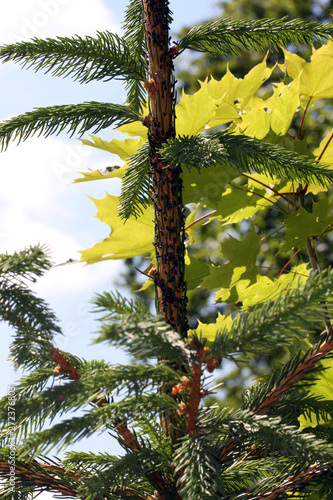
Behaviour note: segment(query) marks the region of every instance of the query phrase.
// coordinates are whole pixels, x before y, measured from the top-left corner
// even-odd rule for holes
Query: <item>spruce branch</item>
[[[302,488],[313,480],[327,474],[331,469],[329,464],[314,463],[300,471],[298,470],[294,473],[289,475],[281,480],[280,482],[278,477],[274,476],[273,478],[265,479],[259,481],[254,490],[250,493],[243,494],[236,496],[234,500],[273,500],[282,498],[287,492],[293,492],[302,491]]]
[[[26,280],[35,283],[37,278],[41,276],[53,266],[47,254],[49,250],[48,247],[37,245],[35,246],[31,246],[19,252],[0,254],[0,278],[9,281],[20,282],[23,284]]]
[[[260,457],[268,455],[287,458],[289,463],[296,463],[301,467],[313,461],[324,462],[331,462],[333,455],[333,445],[325,440],[317,437],[311,433],[300,432],[297,425],[288,425],[278,416],[259,415],[247,410],[237,410],[225,408],[221,409],[207,409],[201,410],[198,422],[198,434],[208,434],[213,436],[219,450],[220,462],[226,461],[227,456],[222,461],[220,453],[222,447],[221,440],[229,437],[228,444],[233,447],[233,459],[224,464],[228,468],[236,456],[246,460],[258,453]]]
[[[107,32],[98,32],[94,38],[89,36],[83,38],[77,35],[70,38],[64,37],[41,39],[35,38],[28,42],[21,42],[0,47],[0,59],[4,62],[12,61],[20,64],[24,67],[33,69],[37,71],[43,70],[53,76],[65,77],[70,76],[81,83],[86,83],[96,80],[108,81],[115,78],[127,81],[128,79],[141,80],[145,79],[144,59],[137,56],[130,42],[117,35]]]
[[[180,335],[176,332],[158,316],[141,320],[136,316],[128,316],[127,321],[119,324],[115,323],[107,323],[101,327],[99,336],[95,342],[107,341],[111,344],[117,345],[123,347],[128,354],[139,360],[157,358],[167,359],[172,363],[178,363],[182,364],[191,362],[193,354]]]
[[[125,84],[125,89],[127,93],[127,97],[126,102],[130,106],[136,111],[141,114],[145,105],[147,100],[147,96],[146,91],[141,80],[128,79]]]
[[[299,356],[292,358],[286,365],[279,376],[276,379],[276,373],[270,384],[271,386],[275,377],[276,381],[272,389],[266,390],[264,386],[258,395],[261,401],[257,404],[251,404],[251,411],[257,415],[266,415],[274,406],[291,388],[296,387],[299,382],[312,372],[320,369],[317,365],[324,357],[330,354],[333,349],[333,337],[327,337],[327,339],[320,343],[311,350],[309,354],[302,358]],[[236,445],[236,440],[232,437],[221,447],[220,460],[221,462],[225,461],[233,449]]]
[[[303,44],[312,45],[315,41],[324,43],[333,36],[333,28],[331,24],[325,24],[312,21],[304,21],[299,19],[289,20],[286,18],[280,19],[244,20],[234,20],[226,18],[196,26],[189,31],[178,43],[179,53],[187,49],[203,52],[207,52],[225,55],[230,54],[239,54],[240,51],[248,51],[252,50],[257,51],[270,49],[275,50],[282,47],[288,47],[289,45],[298,46]]]
[[[282,471],[288,467],[288,462],[285,458],[268,456],[259,458],[256,456],[251,456],[251,460],[246,460],[242,457],[235,461],[226,468],[223,469],[223,477],[227,492],[235,498],[238,493],[242,491],[250,491],[253,489],[253,485],[268,477],[279,477]]]
[[[39,405],[36,400],[36,397],[31,400],[26,398],[30,398],[31,386],[32,381],[34,390],[36,390],[36,375],[37,375],[37,382],[45,385],[50,375],[59,376],[66,374],[73,380],[80,380],[82,376],[78,370],[68,358],[68,354],[66,355],[54,347],[52,347],[50,356],[57,365],[51,374],[49,369],[43,369],[40,375],[36,374],[32,373],[26,382],[22,387],[17,387],[17,394],[19,397],[16,407],[16,416],[17,420],[16,424],[20,425],[19,407],[22,406],[24,411],[23,416],[23,423],[26,422],[27,418],[31,419],[31,412],[27,401],[33,401],[32,409],[37,416],[40,412],[40,407],[44,405],[44,418],[41,419],[41,423],[45,421],[46,407],[46,400],[41,401]],[[114,422],[114,426],[118,433],[132,450],[141,449],[133,434],[118,416]],[[54,405],[54,401],[60,398],[61,402],[64,398],[65,387],[58,386],[38,394],[48,394],[51,390],[50,401],[50,410]],[[108,404],[108,399],[99,397],[98,399],[91,401],[100,407]],[[5,406],[2,410],[5,414],[7,402],[4,400]],[[28,391],[25,390],[26,383],[28,386]],[[83,395],[83,401],[87,397]],[[59,409],[53,409],[58,413]],[[52,391],[55,394],[52,396]]]
[[[235,319],[230,329],[218,332],[210,348],[211,354],[216,358],[228,358],[235,359],[242,353],[258,353],[267,352],[267,349],[276,348],[286,345],[291,345],[295,338],[305,337],[310,333],[314,333],[322,320],[323,313],[333,315],[333,304],[330,300],[325,307],[323,304],[331,294],[333,283],[333,271],[329,270],[319,274],[311,274],[304,286],[296,286],[282,293],[274,300],[268,300],[238,315]]]
[[[295,386],[308,375],[314,371],[320,370],[318,363],[333,350],[333,337],[328,335],[324,339],[304,356],[299,354],[287,362],[279,374],[275,373],[267,385],[260,386],[249,392],[251,399],[244,405],[255,414],[260,415],[264,415],[273,410],[275,405],[287,394],[289,390]],[[293,290],[290,294],[285,303],[288,312],[289,307],[293,310],[293,301],[292,294],[302,300],[301,297],[307,302],[312,303],[318,307],[318,303],[322,303],[323,298],[327,298],[331,290],[331,282],[333,275],[332,270],[324,273],[311,276],[302,290]],[[220,460],[225,462],[238,442],[231,436],[224,444],[221,448]],[[218,336],[216,340],[216,345],[212,344],[212,353],[221,340]],[[276,302],[281,308],[284,298],[279,297]],[[296,315],[296,319],[303,314],[299,309]],[[267,320],[267,313],[265,320],[270,324],[271,317]],[[283,323],[278,327],[283,329]],[[275,315],[273,302],[273,316]],[[281,309],[282,317],[284,311]],[[258,308],[258,312],[262,308]],[[293,311],[292,315],[296,313]]]
[[[128,428],[123,418],[116,417],[114,420],[113,425],[119,435],[120,435],[127,447],[133,451],[139,452],[143,449],[136,437]],[[60,369],[59,374],[62,372],[68,373],[73,380],[78,380],[82,377],[78,371],[65,356],[56,349],[53,349],[52,359],[57,362]],[[144,465],[144,472],[149,481],[161,492],[165,492],[165,483],[159,471],[151,471]],[[97,406],[101,408],[108,404],[108,401],[104,398],[95,401]],[[123,302],[123,307],[126,307],[133,311],[133,304],[125,299]],[[97,300],[98,303],[98,299],[103,302],[103,297],[98,295]],[[138,462],[138,456],[134,459]],[[110,306],[110,295],[108,303]],[[119,302],[117,307],[119,309]]]
[[[56,493],[58,496],[66,498],[82,498],[83,494],[90,495],[92,486],[96,484],[96,473],[93,474],[82,467],[73,467],[73,460],[68,459],[64,461],[64,465],[58,465],[55,461],[48,459],[47,463],[45,457],[41,457],[45,461],[37,460],[24,461],[18,460],[15,461],[15,488],[20,487],[20,493],[35,491],[39,493],[47,491]],[[131,499],[148,500],[149,498],[144,492],[140,491],[140,485],[132,484],[124,486],[122,478],[118,474],[117,481],[113,481],[112,488],[109,484],[103,486],[101,493],[97,498],[124,499]],[[5,481],[11,475],[11,469],[5,449],[1,454],[0,461],[0,475]],[[9,485],[7,490],[3,490],[4,498],[8,490],[8,498],[13,491]]]
[[[21,366],[28,368],[32,367],[36,365],[36,360],[41,364],[45,364],[50,358],[52,348],[50,342],[55,334],[61,334],[61,330],[57,323],[57,320],[54,314],[43,300],[35,296],[28,288],[4,281],[0,281],[1,300],[0,301],[0,315],[1,319],[9,323],[15,330],[16,334],[10,348],[11,353],[11,357],[16,367]]]
[[[125,13],[123,25],[124,31],[124,39],[131,47],[136,56],[140,61],[141,64],[145,69],[146,63],[144,55],[145,53],[145,39],[143,19],[144,16],[142,0],[131,0],[128,4]],[[133,79],[127,81],[126,85],[127,95],[127,102],[140,112],[141,112],[147,98],[146,90],[143,86],[143,81]],[[145,80],[145,77],[140,80]]]
[[[149,206],[151,202],[150,198],[151,182],[149,175],[150,170],[149,153],[149,145],[147,141],[136,153],[134,153],[131,157],[122,180],[122,188],[119,205],[119,213],[120,217],[126,220],[133,215],[137,219],[145,208]]]
[[[270,412],[271,415],[278,415],[282,417],[283,421],[287,424],[295,425],[298,421],[298,418],[303,415],[317,423],[317,427],[323,421],[324,425],[330,421],[333,414],[333,401],[324,399],[320,396],[313,396],[309,391],[304,383],[305,387],[303,391],[298,385],[296,391],[290,391],[282,397],[280,399],[274,406],[274,407]],[[318,437],[331,441],[328,435],[319,433]],[[315,427],[310,430],[315,434],[317,431]],[[244,398],[244,407],[247,408],[246,398]]]
[[[8,147],[10,141],[16,139],[20,142],[35,134],[47,137],[52,134],[58,134],[67,128],[71,137],[75,132],[80,135],[89,130],[95,133],[116,123],[120,125],[141,119],[137,111],[129,106],[108,103],[90,102],[85,103],[74,105],[63,105],[44,108],[38,108],[30,112],[18,116],[4,122],[0,126],[0,144],[3,151]]]
[[[60,368],[58,374],[62,373],[66,373],[74,380],[78,380],[81,378],[81,374],[79,372],[65,356],[57,349],[53,347],[52,358],[57,364]],[[127,427],[120,419],[115,419],[114,425],[117,431],[127,444],[132,450],[141,449],[136,439],[131,431]],[[97,407],[102,407],[108,403],[107,399],[103,398],[96,401]]]
[[[125,11],[123,24],[124,34],[124,38],[128,41],[133,44],[133,49],[142,54],[144,53],[143,47],[145,35],[143,22],[144,20],[144,14],[142,0],[130,0],[127,6]]]
[[[228,164],[242,172],[266,174],[271,177],[284,178],[295,181],[320,184],[325,188],[333,182],[333,169],[318,164],[313,160],[285,149],[244,136],[231,134],[224,131],[211,133],[208,137],[202,134],[194,136],[186,136],[175,139],[171,139],[161,149],[161,155],[164,160],[182,163],[189,168],[194,167],[198,169]]]
[[[100,407],[95,406],[82,416],[65,419],[49,428],[44,430],[31,433],[22,443],[22,456],[36,456],[42,453],[45,453],[56,446],[58,451],[65,446],[72,445],[82,439],[106,431],[110,432],[119,430],[118,434],[122,433],[121,436],[127,448],[134,451],[140,447],[134,434],[128,427],[131,424],[136,424],[143,418],[159,418],[161,412],[171,411],[175,413],[178,409],[177,404],[173,399],[165,394],[149,394],[139,396],[135,395],[119,402],[110,403]],[[66,401],[62,400],[62,404],[65,405]],[[57,401],[59,408],[62,407]],[[127,430],[131,432],[130,436]]]
[[[51,341],[55,334],[61,334],[61,330],[57,323],[57,319],[46,303],[32,292],[28,287],[27,282],[35,282],[37,278],[43,275],[46,270],[50,269],[51,263],[46,253],[46,248],[38,245],[10,255],[6,254],[0,254],[0,318],[14,328],[16,334],[11,346],[11,356],[16,366],[30,367],[36,364],[36,355],[39,363],[46,363],[49,359]]]
[[[65,461],[67,467],[74,470],[81,469],[84,471],[90,467],[95,471],[90,476],[81,489],[81,493],[84,497],[88,496],[90,491],[99,491],[99,498],[108,498],[110,493],[121,486],[129,491],[137,491],[139,495],[149,494],[154,495],[154,491],[158,491],[165,494],[165,498],[177,498],[174,485],[173,472],[170,466],[170,462],[166,462],[162,450],[156,450],[144,445],[141,450],[134,453],[128,453],[121,458],[110,456],[106,454],[96,456],[95,454],[79,453],[71,453]],[[145,496],[146,500],[151,497]]]
[[[152,317],[152,315],[147,305],[139,300],[135,301],[126,297],[121,295],[118,291],[113,292],[106,292],[95,294],[92,303],[95,306],[93,311],[104,313],[104,315],[100,319],[101,323],[109,320],[122,322],[123,316],[130,317],[136,315],[141,319],[148,319]]]
[[[279,378],[276,384],[267,394],[264,400],[255,407],[252,411],[259,415],[266,414],[287,391],[294,386],[307,375],[312,372],[316,365],[333,350],[333,337],[328,337],[327,340],[316,346],[311,350],[310,354],[302,359],[296,357],[287,364],[288,369],[284,375],[285,376]]]
[[[184,438],[175,455],[176,473],[178,477],[177,485],[179,489],[180,497],[187,500],[195,500],[209,498],[213,500],[218,500],[225,497],[225,486],[221,467],[218,461],[218,456],[216,447],[211,442],[209,436],[191,433]]]
[[[195,355],[194,351],[178,332],[177,332],[159,316],[153,316],[147,306],[141,302],[129,300],[118,293],[114,294],[109,292],[102,294],[98,294],[92,301],[95,306],[95,311],[101,313],[106,313],[100,318],[101,324],[100,332],[95,342],[99,342],[106,341],[114,345],[121,346],[132,356],[138,360],[144,360],[154,358],[163,359],[168,358],[171,363],[190,364]]]
[[[34,460],[28,461],[22,461],[16,457],[15,460],[15,487],[20,489],[21,493],[26,491],[31,492],[31,488],[40,492],[45,491],[51,491],[59,494],[64,497],[79,497],[80,478],[75,473],[66,471],[63,467]],[[9,462],[10,450],[5,448],[1,450],[0,459],[0,477],[6,481],[10,477],[11,471],[11,467]],[[12,492],[9,484],[7,489],[2,490],[4,494]]]

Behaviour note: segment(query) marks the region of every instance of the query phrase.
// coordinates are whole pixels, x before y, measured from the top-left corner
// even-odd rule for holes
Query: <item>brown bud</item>
[[[188,409],[185,403],[183,402],[181,402],[178,407],[177,413],[180,415],[183,415],[187,413]]]
[[[155,279],[157,275],[157,269],[155,268],[153,268],[149,270],[148,275],[150,277]]]
[[[147,90],[149,94],[155,94],[157,89],[155,81],[152,79],[148,80],[150,81],[144,81],[143,83],[143,87]]]
[[[217,364],[216,360],[212,359],[208,359],[204,362],[206,363],[206,367],[208,372],[211,373],[217,368]]]
[[[62,369],[60,365],[59,364],[54,368],[53,373],[56,375],[60,375],[62,373]]]
[[[169,53],[171,57],[176,57],[179,53],[179,49],[177,45],[175,45],[170,49]]]

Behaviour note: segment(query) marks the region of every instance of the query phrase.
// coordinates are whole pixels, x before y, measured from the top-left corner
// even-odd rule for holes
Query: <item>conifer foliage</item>
[[[303,124],[308,108],[319,98],[332,97],[330,73],[333,69],[333,25],[296,20],[233,21],[228,19],[195,27],[181,40],[170,44],[169,30],[172,20],[168,0],[131,0],[126,8],[123,37],[104,32],[95,36],[35,40],[0,47],[0,59],[80,81],[124,79],[128,101],[123,105],[97,102],[37,109],[0,124],[0,140],[4,149],[12,139],[25,140],[33,134],[49,135],[66,129],[71,134],[96,133],[116,123],[128,139],[107,141],[95,136],[81,142],[119,155],[125,164],[105,175],[97,171],[84,174],[78,182],[116,177],[122,179],[122,196],[95,200],[99,217],[113,229],[109,237],[81,254],[86,263],[150,254],[146,287],[155,286],[156,315],[139,300],[128,299],[115,292],[103,292],[94,298],[95,309],[102,316],[97,341],[124,349],[133,363],[113,366],[103,360],[86,361],[56,348],[56,336],[62,334],[55,317],[43,300],[35,296],[27,286],[51,267],[45,248],[34,247],[13,255],[0,255],[0,316],[16,330],[11,349],[11,360],[26,373],[0,402],[1,436],[0,466],[0,498],[27,498],[47,489],[64,497],[89,499],[194,500],[216,499],[245,500],[307,498],[314,500],[333,498],[332,371],[333,336],[331,327],[333,272],[329,269],[320,272],[315,250],[316,242],[331,232],[333,221],[324,192],[333,181],[331,150],[333,133],[329,133],[315,152],[309,152],[300,137],[288,137],[290,124],[297,109],[303,109]],[[176,104],[174,60],[188,49],[223,54],[245,50],[285,48],[322,42],[308,63],[287,50],[281,81],[267,101],[256,94],[272,73],[265,60],[240,81],[228,71],[220,82],[208,78],[194,96],[183,95]],[[246,364],[254,353],[265,354],[271,349],[284,349],[284,359],[269,376],[248,388],[241,408],[205,405],[204,398],[213,392],[212,377],[226,360]],[[288,255],[285,266],[273,278],[259,271],[255,262],[264,241],[251,226],[250,217],[274,204],[281,213],[281,249]],[[191,250],[195,224],[218,220],[223,227],[247,219],[242,241],[229,236],[222,241],[223,265],[200,261]],[[199,286],[215,292],[216,301],[229,302],[233,314],[188,330],[187,293]],[[105,431],[112,452],[112,438],[116,438],[125,451],[121,456],[70,451],[72,443]],[[289,272],[284,272],[302,248],[307,250],[310,266],[302,261]],[[48,456],[53,449],[66,451],[63,459]],[[318,82],[318,73],[324,67],[326,74]]]

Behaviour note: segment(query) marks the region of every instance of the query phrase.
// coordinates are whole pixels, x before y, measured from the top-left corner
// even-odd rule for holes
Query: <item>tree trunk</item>
[[[175,107],[172,51],[169,46],[169,32],[168,19],[169,15],[168,0],[143,0],[145,32],[147,45],[147,56],[149,80],[145,85],[149,93],[149,114],[147,120],[152,182],[152,199],[155,210],[155,238],[154,242],[156,258],[156,270],[154,276],[157,300],[157,309],[167,322],[178,330],[185,338],[187,330],[187,306],[186,289],[184,275],[184,212],[182,200],[182,190],[181,167],[165,163],[161,159],[157,151],[169,138],[175,137]]]

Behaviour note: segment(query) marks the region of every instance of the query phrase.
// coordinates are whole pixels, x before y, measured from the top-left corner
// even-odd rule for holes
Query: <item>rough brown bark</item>
[[[155,210],[155,238],[154,242],[156,258],[156,272],[154,276],[157,298],[157,309],[167,322],[178,330],[185,337],[187,329],[186,308],[186,293],[184,275],[184,215],[182,199],[182,191],[181,170],[180,166],[163,163],[158,152],[159,148],[175,135],[173,58],[174,50],[169,48],[168,0],[143,0],[145,33],[147,45],[147,58],[149,79],[145,84],[149,94],[149,115],[147,120],[152,182],[152,199]]]

